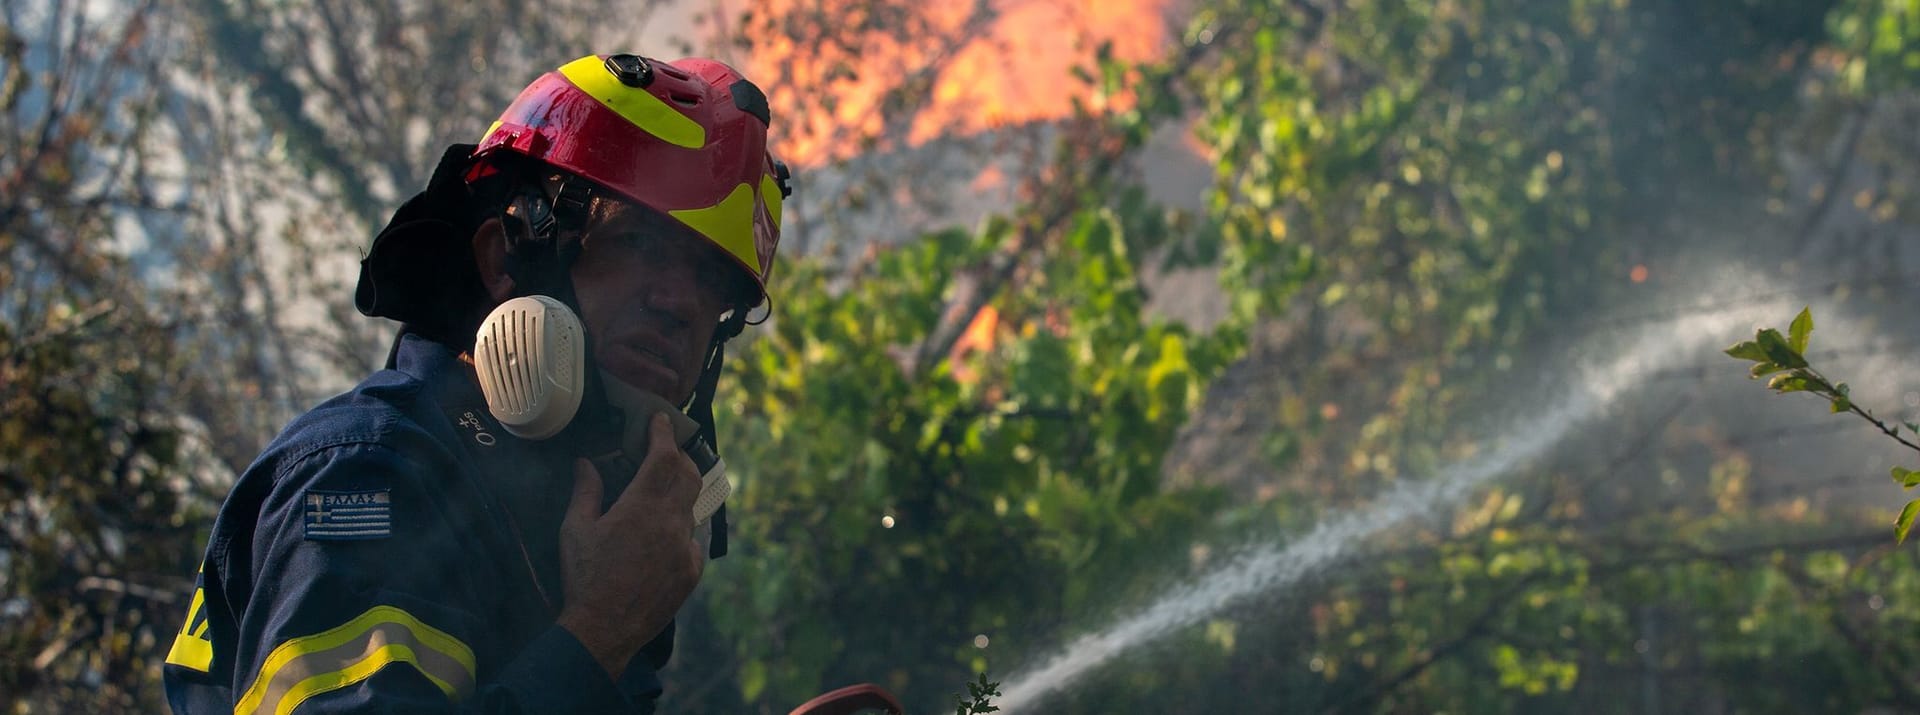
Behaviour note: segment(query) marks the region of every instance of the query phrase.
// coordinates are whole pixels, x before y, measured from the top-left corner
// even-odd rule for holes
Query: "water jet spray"
[[[1646,374],[1685,355],[1725,343],[1741,329],[1782,310],[1778,305],[1764,303],[1686,316],[1653,330],[1645,330],[1609,361],[1585,366],[1548,408],[1511,423],[1498,444],[1480,456],[1452,464],[1427,479],[1404,482],[1365,507],[1328,516],[1309,531],[1285,543],[1256,544],[1243,548],[1197,579],[1178,586],[1141,609],[1096,632],[1080,637],[1037,665],[1016,672],[1006,680],[1001,706],[1007,714],[1032,710],[1050,696],[1070,688],[1090,672],[1131,649],[1148,644],[1258,594],[1271,593],[1296,584],[1309,574],[1352,554],[1364,538],[1406,520],[1457,503],[1488,482],[1516,471],[1566,439],[1576,426],[1603,414]]]

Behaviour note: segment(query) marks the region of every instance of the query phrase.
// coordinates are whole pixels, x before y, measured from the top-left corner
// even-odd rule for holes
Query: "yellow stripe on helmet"
[[[716,205],[703,208],[669,211],[671,215],[703,235],[739,260],[743,265],[752,267],[757,278],[765,268],[760,266],[753,233],[754,191],[750,185],[741,183]]]
[[[669,143],[686,148],[697,149],[705,145],[706,135],[704,127],[644,89],[627,86],[607,70],[602,59],[596,56],[587,56],[562,66],[559,70],[570,82],[641,129]]]
[[[452,700],[458,701],[473,691],[477,664],[470,648],[457,639],[418,620],[402,609],[381,605],[371,609],[343,625],[315,635],[292,639],[276,647],[268,656],[255,680],[236,704],[235,715],[275,714],[287,715],[308,698],[363,681],[392,663],[407,663],[427,677]]]

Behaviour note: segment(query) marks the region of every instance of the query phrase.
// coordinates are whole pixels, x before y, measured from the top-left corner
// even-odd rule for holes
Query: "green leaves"
[[[1920,513],[1920,498],[1908,502],[1894,522],[1896,542],[1903,543],[1911,528],[1916,515]],[[1890,473],[1893,480],[1901,484],[1903,489],[1911,489],[1916,486],[1920,486],[1920,471],[1896,466],[1891,468]]]
[[[1831,39],[1841,48],[1846,61],[1836,79],[1840,89],[1851,95],[1858,96],[1909,88],[1920,82],[1920,40],[1916,39],[1915,6],[1904,0],[1848,0],[1828,18]]]
[[[1768,382],[1768,388],[1782,394],[1810,391],[1833,399],[1834,412],[1846,411],[1851,405],[1844,392],[1844,384],[1836,388],[1829,386],[1825,379],[1809,369],[1804,352],[1809,343],[1814,322],[1809,309],[1804,308],[1791,323],[1787,335],[1771,327],[1757,330],[1754,339],[1738,343],[1722,351],[1731,357],[1754,362],[1749,371],[1751,379],[1774,375]]]
[[[707,598],[728,605],[711,616],[717,631],[737,653],[760,653],[768,641],[781,643],[781,657],[753,660],[735,676],[735,695],[760,710],[800,701],[838,673],[885,675],[897,690],[941,693],[956,668],[984,669],[1021,639],[1006,634],[1034,633],[1129,592],[1116,586],[1157,577],[1134,567],[1146,559],[1177,559],[1224,499],[1212,488],[1163,488],[1161,462],[1210,382],[1245,351],[1246,339],[1235,324],[1202,332],[1148,313],[1140,276],[1169,225],[1164,212],[1123,192],[1085,187],[1063,206],[1064,216],[1044,221],[1029,207],[983,223],[977,231],[943,231],[876,251],[865,270],[849,281],[825,260],[798,259],[782,267],[782,318],[741,348],[720,392],[733,401],[722,419],[734,432],[741,511],[757,515],[735,526],[741,563],[710,578]],[[987,292],[950,350],[922,356],[931,335],[975,289]],[[996,260],[1024,246],[1016,279],[992,278]],[[884,642],[917,644],[914,654],[858,646]],[[976,713],[993,712],[979,689]],[[993,648],[973,645],[981,634],[992,634]]]
[[[749,701],[759,698],[767,684],[767,673],[766,662],[757,658],[748,658],[741,667],[738,675],[742,696]]]
[[[1792,343],[1777,330],[1769,328],[1758,331],[1756,341],[1769,361],[1784,368],[1793,369],[1806,367],[1807,363],[1798,348],[1794,347]]]
[[[1763,363],[1767,363],[1771,360],[1762,347],[1755,341],[1748,340],[1738,343],[1722,351],[1731,357]]]
[[[969,694],[965,699],[955,695],[956,707],[955,715],[985,715],[989,713],[998,712],[1000,708],[991,704],[990,698],[1001,695],[997,681],[989,681],[983,671],[977,676],[977,680],[967,684]]]
[[[1814,324],[1809,308],[1805,308],[1791,321],[1787,334],[1768,328],[1758,330],[1753,340],[1740,342],[1724,350],[1730,357],[1754,362],[1748,373],[1754,378],[1772,375],[1766,386],[1777,393],[1810,392],[1828,400],[1830,413],[1855,413],[1904,446],[1920,451],[1920,447],[1900,436],[1896,428],[1875,418],[1871,413],[1858,407],[1852,399],[1849,385],[1845,382],[1833,383],[1814,369],[1805,358]],[[1907,504],[1895,522],[1896,539],[1903,543],[1920,506],[1920,500]],[[1920,472],[1894,466],[1891,477],[1907,489],[1920,483]],[[1920,434],[1920,424],[1906,423],[1909,432]]]
[[[1920,498],[1907,503],[1894,524],[1897,543],[1903,543],[1911,528],[1916,515],[1920,513]]]
[[[1755,362],[1750,371],[1750,377],[1757,378],[1787,370],[1798,370],[1808,367],[1804,352],[1809,343],[1813,325],[1810,309],[1804,308],[1791,323],[1788,334],[1783,336],[1777,329],[1768,328],[1757,330],[1754,340],[1742,341],[1722,351],[1733,358]],[[1809,390],[1817,381],[1811,375],[1795,374],[1776,377],[1769,382],[1769,388],[1783,393]]]
[[[956,231],[888,248],[861,274],[790,283],[776,337],[748,346],[737,370],[739,468],[754,519],[741,519],[742,563],[727,569],[733,590],[777,593],[721,630],[744,653],[778,642],[786,655],[764,661],[749,709],[769,710],[810,676],[880,672],[901,688],[944,694],[955,669],[992,663],[1070,628],[1138,585],[1161,535],[1220,516],[1210,503],[1170,490],[1189,475],[1162,473],[1174,430],[1222,425],[1186,421],[1219,370],[1243,352],[1250,326],[1286,324],[1298,345],[1326,347],[1326,358],[1285,365],[1288,423],[1233,423],[1231,439],[1262,438],[1265,460],[1231,461],[1235,472],[1260,473],[1284,459],[1343,476],[1303,487],[1276,474],[1234,523],[1314,518],[1317,499],[1363,496],[1380,475],[1416,475],[1456,454],[1442,432],[1478,390],[1461,358],[1503,352],[1587,296],[1637,289],[1619,261],[1639,247],[1592,240],[1666,215],[1644,199],[1757,163],[1743,150],[1756,105],[1807,80],[1778,66],[1821,45],[1779,33],[1819,33],[1819,21],[1762,23],[1700,43],[1703,73],[1616,72],[1618,66],[1654,66],[1644,38],[1682,36],[1681,2],[1541,4],[1345,3],[1336,23],[1309,2],[1202,0],[1185,54],[1144,74],[1170,76],[1179,92],[1145,88],[1143,96],[1191,100],[1197,145],[1216,178],[1190,241],[1174,221],[1155,231],[1135,217],[1159,212],[1101,184],[1047,187],[1081,195],[1055,222],[1023,207],[977,235]],[[1367,583],[1368,596],[1284,616],[1288,640],[1312,626],[1331,634],[1242,669],[1194,660],[1086,695],[1088,712],[1219,709],[1132,703],[1142,692],[1181,693],[1247,672],[1290,693],[1365,692],[1382,675],[1420,671],[1422,677],[1385,690],[1394,704],[1348,704],[1343,710],[1490,711],[1487,659],[1501,654],[1507,685],[1553,697],[1590,661],[1603,672],[1642,660],[1589,659],[1574,643],[1633,644],[1636,616],[1616,577],[1645,551],[1505,525],[1475,556],[1478,570],[1437,574],[1417,540],[1391,555],[1413,584]],[[914,352],[976,263],[1041,222],[1060,226],[988,301],[999,323],[961,357],[903,373],[897,356]],[[1140,261],[1175,249],[1219,268],[1231,328],[1210,333],[1159,321],[1147,309]],[[1808,311],[1728,351],[1778,392],[1828,392],[1806,359],[1814,323]],[[1779,653],[1817,653],[1791,610],[1710,577],[1657,569],[1634,577],[1775,614],[1758,631],[1791,634]],[[1111,94],[1129,79],[1105,58],[1078,78]],[[1472,639],[1427,670],[1408,670],[1413,654],[1446,653],[1454,636]],[[869,642],[912,643],[921,653],[865,652]],[[822,622],[833,639],[796,637],[801,620]],[[1791,587],[1777,578],[1752,590],[1771,599]],[[1624,110],[1594,97],[1650,96]],[[1843,386],[1832,386],[1834,408],[1852,408]],[[1585,559],[1624,555],[1589,574]],[[992,649],[970,645],[978,633],[992,633]],[[1467,628],[1482,608],[1495,622]],[[1299,655],[1295,674],[1272,667]],[[1577,554],[1542,547],[1580,542]],[[1169,538],[1183,560],[1192,544]],[[1458,585],[1464,601],[1440,601]]]
[[[1810,313],[1810,306],[1802,310],[1791,323],[1788,338],[1789,346],[1795,354],[1804,353],[1809,341],[1811,332],[1813,328],[1813,320]]]
[[[1790,374],[1781,374],[1773,377],[1768,384],[1768,388],[1784,394],[1791,392],[1804,391],[1808,389],[1809,382],[1806,378]]]

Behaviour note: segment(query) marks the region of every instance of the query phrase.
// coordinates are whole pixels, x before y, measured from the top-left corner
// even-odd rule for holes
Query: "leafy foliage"
[[[1112,210],[1086,209],[1064,228],[1058,250],[1073,259],[1048,261],[970,321],[981,340],[915,373],[907,360],[936,325],[951,278],[1001,248],[1017,231],[1014,221],[992,221],[976,233],[946,232],[877,256],[860,280],[840,292],[828,289],[829,272],[805,263],[785,266],[782,312],[767,334],[747,344],[726,395],[742,515],[736,536],[747,545],[709,578],[708,599],[739,605],[715,619],[743,655],[740,685],[744,698],[794,702],[822,682],[884,672],[899,691],[951,681],[954,665],[986,666],[975,636],[984,634],[996,647],[1029,648],[1072,614],[1112,604],[1133,563],[1173,554],[1220,500],[1211,490],[1163,494],[1157,485],[1161,458],[1206,381],[1235,355],[1233,335],[1201,334],[1143,315],[1135,259],[1126,252],[1127,220]],[[913,603],[916,618],[878,622],[871,614],[894,603]],[[950,656],[902,660],[898,648],[927,649]],[[929,593],[966,593],[967,599],[925,599]],[[994,545],[974,551],[954,544]],[[868,651],[856,644],[892,644]]]
[[[0,383],[0,703],[17,712],[128,712],[151,709],[158,700],[158,667],[184,607],[177,577],[193,567],[196,531],[187,524],[205,515],[190,499],[193,431],[170,407],[183,362],[168,322],[148,309],[134,262],[113,250],[116,220],[167,208],[133,188],[147,170],[137,151],[152,130],[158,79],[147,69],[153,50],[140,39],[161,20],[150,6],[96,25],[84,22],[64,5],[16,23],[12,6],[0,32],[0,138],[10,149],[0,155]],[[31,50],[60,47],[62,63],[45,71],[26,71]]]
[[[991,698],[1000,695],[997,682],[989,681],[985,673],[980,673],[975,681],[967,683],[968,695],[965,699],[956,697],[956,708],[955,715],[983,715],[987,713],[998,712],[1000,708],[991,704]]]
[[[1146,487],[1125,464],[1206,475],[1178,482],[1222,485],[1241,498],[1193,515],[1213,539],[1288,531],[1400,478],[1483,448],[1457,426],[1508,385],[1504,371],[1563,320],[1647,281],[1647,265],[1676,257],[1669,221],[1703,214],[1701,204],[1764,205],[1790,183],[1780,156],[1824,105],[1801,92],[1837,81],[1822,63],[1854,40],[1828,33],[1865,8],[1835,3],[1306,3],[1227,0],[1204,3],[1165,64],[1101,63],[1080,76],[1102,92],[1138,100],[1098,124],[1062,123],[1068,168],[1053,167],[1009,219],[876,252],[846,271],[805,261],[782,266],[792,297],[738,374],[731,425],[753,424],[743,514],[812,513],[821,495],[857,504],[846,528],[826,510],[790,526],[742,525],[751,567],[722,566],[708,603],[737,603],[770,592],[753,615],[723,616],[739,647],[769,630],[784,664],[749,655],[738,692],[764,709],[821,683],[883,673],[901,690],[950,678],[942,661],[984,667],[986,655],[964,645],[970,633],[992,633],[991,650],[1026,651],[1144,596],[1142,575],[1104,562],[1177,564],[1182,543],[1129,542],[1140,506],[1192,498],[1162,482]],[[1233,709],[1240,693],[1259,692],[1300,709],[1486,712],[1569,709],[1646,679],[1686,678],[1670,708],[1833,709],[1909,701],[1904,679],[1860,664],[1896,645],[1836,601],[1857,595],[1808,578],[1863,557],[1866,542],[1829,517],[1757,499],[1747,458],[1667,447],[1580,471],[1543,466],[1513,491],[1495,491],[1493,517],[1462,508],[1452,528],[1397,530],[1367,563],[1253,614],[1224,614],[1167,646],[1175,654],[1080,689],[1057,707],[1076,712]],[[1198,213],[1141,206],[1076,148],[1110,135],[1130,147],[1166,121],[1188,116],[1217,181]],[[1214,397],[1184,406],[1200,433],[1237,429],[1209,459],[1163,452],[1180,444],[1118,413],[1153,406],[1109,397],[1128,378],[1095,368],[1119,362],[1153,370],[1168,336],[1227,347],[1225,365],[1194,364],[1175,387]],[[1121,265],[1137,276],[1151,263],[1217,268],[1231,315],[1211,333],[1139,326]],[[1008,336],[972,360],[946,361],[942,333],[979,322],[985,306]],[[943,494],[922,467],[932,454],[969,479]],[[876,629],[870,619],[891,598],[913,602],[916,616]],[[1072,424],[1028,432],[1011,426],[1064,405]],[[1051,494],[1069,487],[1120,499],[1097,510]],[[1769,664],[1784,656],[1826,664],[1788,675]],[[1791,683],[1775,694],[1740,690],[1754,676]],[[1017,574],[968,561],[981,552],[1022,565]],[[1115,232],[1126,252],[1106,246],[1099,224],[1158,228]],[[1064,470],[1076,441],[1104,457]],[[1000,423],[960,420],[999,404],[1009,405]],[[980,287],[978,267],[1008,266],[1007,279]],[[939,540],[900,531],[931,520],[943,525]],[[1785,531],[1810,538],[1763,543],[1741,535]],[[1596,443],[1658,441],[1651,435],[1588,435]],[[1890,603],[1911,586],[1893,579],[1877,594]],[[1606,698],[1601,712],[1641,705]],[[979,433],[980,452],[952,436]],[[954,564],[944,577],[917,561]],[[1646,488],[1671,472],[1678,487]],[[979,529],[984,510],[1002,525]],[[844,527],[845,542],[817,536]]]
[[[1728,356],[1756,363],[1750,369],[1750,376],[1755,379],[1770,375],[1768,388],[1780,394],[1807,392],[1828,400],[1832,413],[1851,412],[1908,448],[1920,453],[1920,446],[1900,435],[1899,428],[1881,420],[1853,402],[1850,389],[1846,382],[1833,383],[1809,364],[1805,356],[1810,343],[1813,324],[1810,308],[1805,308],[1793,319],[1785,337],[1775,328],[1758,329],[1755,339],[1738,343],[1724,351]],[[1903,543],[1920,511],[1920,498],[1908,502],[1896,519],[1894,525],[1896,541]],[[1893,480],[1907,490],[1920,484],[1920,472],[1895,465],[1890,473]],[[1920,424],[1908,422],[1904,426],[1909,434],[1920,440]]]

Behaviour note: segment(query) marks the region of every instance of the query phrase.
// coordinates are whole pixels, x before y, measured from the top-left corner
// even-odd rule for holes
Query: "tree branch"
[[[1885,434],[1910,449],[1920,452],[1920,445],[1910,441],[1900,435],[1896,428],[1887,424],[1859,406],[1849,402],[1850,411],[1869,421]]]

